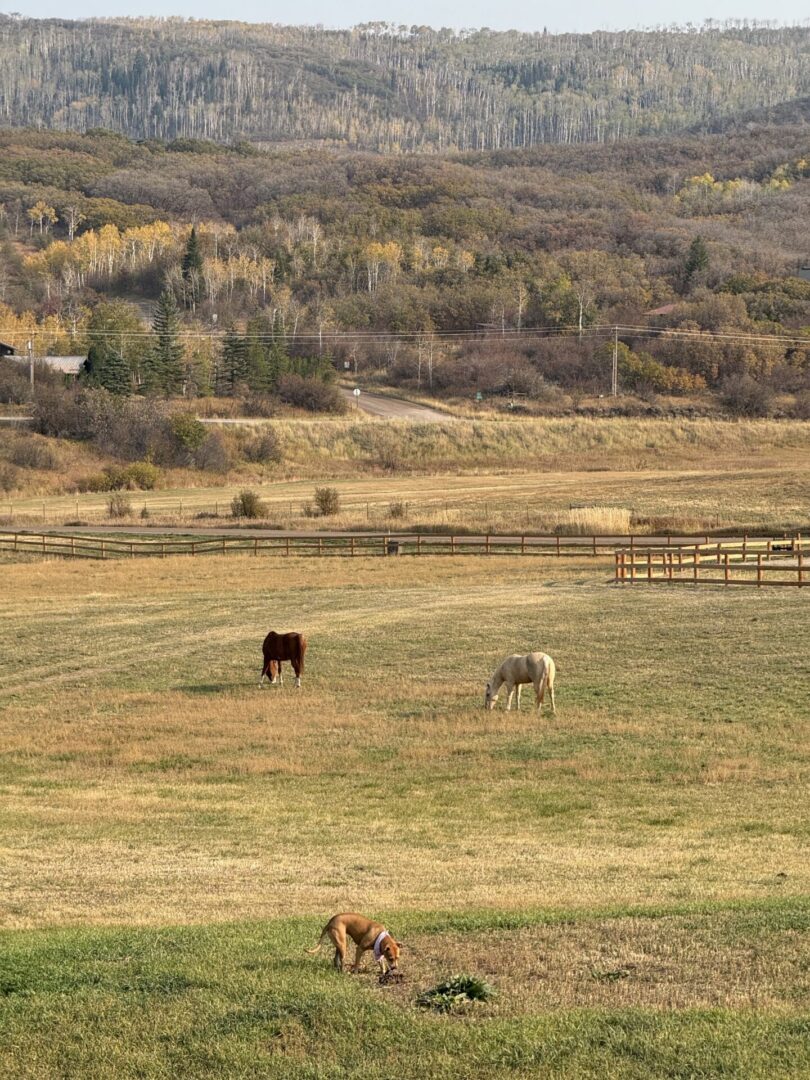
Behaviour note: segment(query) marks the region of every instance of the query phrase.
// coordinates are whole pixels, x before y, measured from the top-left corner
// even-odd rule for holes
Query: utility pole
[[[29,339],[27,342],[27,348],[29,363],[29,371],[30,385],[33,392],[34,386],[34,372],[33,349],[33,342]]]
[[[211,360],[212,390],[215,397],[217,395],[219,387],[219,365],[215,345],[215,337],[218,319],[218,314],[214,311],[211,315],[210,346]]]
[[[618,396],[618,327],[614,327],[614,340],[613,347],[612,368],[611,395],[614,397]]]

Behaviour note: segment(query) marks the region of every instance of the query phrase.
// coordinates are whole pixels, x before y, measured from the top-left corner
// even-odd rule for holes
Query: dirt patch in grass
[[[513,1016],[542,1010],[598,1007],[673,1009],[712,1008],[807,1008],[810,1004],[810,920],[804,907],[794,917],[725,913],[652,918],[620,917],[476,934],[410,935],[401,959],[408,983],[392,989],[400,1002],[407,1003],[452,971],[473,972],[497,987],[497,997],[480,1008],[483,1015]]]

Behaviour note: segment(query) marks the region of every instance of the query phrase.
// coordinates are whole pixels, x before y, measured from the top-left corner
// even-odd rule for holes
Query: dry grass
[[[543,1009],[599,1008],[696,1009],[810,1008],[810,971],[806,960],[810,946],[810,928],[802,905],[794,916],[772,918],[767,912],[731,911],[650,917],[632,916],[561,921],[505,931],[491,930],[487,933],[410,933],[403,959],[407,956],[408,985],[397,989],[401,1001],[411,1002],[421,990],[438,982],[448,970],[475,971],[495,987],[498,995],[480,1013],[500,1017],[534,1013]]]
[[[200,512],[227,514],[233,494],[245,487],[255,487],[267,503],[271,521],[288,526],[313,525],[301,511],[318,481],[338,487],[344,511],[329,525],[386,527],[391,524],[391,503],[406,503],[406,513],[396,521],[406,527],[546,531],[578,529],[570,515],[571,504],[588,504],[604,515],[630,516],[636,531],[721,528],[790,528],[805,524],[810,486],[807,469],[810,427],[791,421],[669,421],[567,418],[542,420],[468,421],[434,424],[340,420],[270,421],[281,442],[283,466],[240,466],[225,479],[177,469],[165,475],[166,490],[132,494],[136,515],[145,505],[155,523],[187,522]],[[58,524],[70,519],[101,520],[106,514],[105,495],[70,495],[80,477],[99,472],[103,463],[86,448],[62,442],[57,449],[63,464],[57,473],[25,468],[15,471],[24,492],[13,491],[0,498],[0,517],[4,524]],[[16,436],[0,434],[0,460],[10,444]]]
[[[341,513],[321,521],[304,516],[303,505],[312,499],[315,483],[304,479],[251,484],[269,508],[266,523],[289,528],[370,528],[376,530],[419,529],[549,533],[590,531],[594,527],[626,530],[628,516],[633,532],[702,532],[723,529],[778,531],[806,526],[810,481],[805,464],[776,462],[682,471],[522,472],[503,474],[356,477],[351,480],[329,480],[340,494]],[[149,510],[149,525],[233,525],[228,513],[232,496],[246,486],[243,482],[228,487],[180,488],[130,494],[135,514],[129,523],[142,526],[141,509]],[[73,520],[108,522],[106,494],[0,501],[0,522],[5,528],[60,524]],[[402,504],[403,514],[391,517],[391,504]],[[586,505],[587,511],[572,509],[572,504]],[[219,515],[214,518],[197,518],[200,513]]]
[[[717,591],[631,594],[604,587],[606,566],[523,560],[278,560],[223,557],[212,564],[169,559],[158,564],[82,566],[54,563],[5,567],[1,606],[9,641],[0,669],[4,857],[9,885],[4,898],[5,925],[153,923],[365,908],[569,906],[754,898],[800,893],[810,887],[802,793],[810,773],[802,684],[808,670],[803,642],[810,616],[804,596],[732,596]],[[484,713],[480,703],[485,677],[504,653],[546,647],[559,664],[559,717],[538,721],[533,711]],[[306,629],[311,641],[304,690],[257,688],[260,640],[269,626]],[[751,671],[768,672],[768,696],[752,700]]]

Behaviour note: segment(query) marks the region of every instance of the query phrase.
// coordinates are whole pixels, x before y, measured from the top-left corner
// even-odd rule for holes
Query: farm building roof
[[[38,364],[43,364],[54,370],[57,370],[69,375],[78,375],[87,358],[83,355],[75,356],[48,356],[33,356],[34,362]],[[8,358],[16,362],[23,363],[28,363],[28,357],[15,355]]]
[[[6,356],[13,355],[15,351],[13,347],[2,342],[0,342],[0,356]]]

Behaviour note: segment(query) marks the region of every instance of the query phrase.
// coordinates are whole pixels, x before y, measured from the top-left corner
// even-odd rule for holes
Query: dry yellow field
[[[102,565],[52,563],[5,566],[2,611],[9,641],[0,670],[5,778],[3,836],[11,886],[5,896],[7,926],[164,922],[328,911],[338,904],[377,909],[626,905],[771,896],[808,891],[808,825],[807,598],[803,595],[728,595],[718,589],[626,592],[607,586],[607,563],[565,564],[535,559],[278,560],[222,557],[211,561]],[[545,647],[559,664],[559,717],[537,719],[533,711],[485,713],[481,707],[484,680],[502,654]],[[311,642],[303,690],[257,687],[261,638],[269,627],[304,629]]]
[[[0,918],[0,1072],[16,1080],[273,1076],[282,1080],[521,1078],[639,1080],[688,1077],[798,1080],[810,1071],[810,881],[808,597],[798,590],[626,589],[608,585],[610,561],[504,557],[308,559],[224,557],[110,563],[4,562],[0,612],[5,632],[0,665]],[[355,908],[381,918],[404,939],[405,983],[391,988],[333,973],[326,956],[305,954],[330,913]],[[483,682],[504,653],[546,648],[558,662],[558,715],[535,715],[528,692],[520,712],[482,710]],[[310,641],[303,687],[257,688],[262,637],[269,627],[305,629]],[[490,981],[496,997],[442,1017],[419,1008],[419,994],[459,971]]]
[[[268,522],[286,527],[416,527],[481,530],[579,531],[570,506],[588,504],[598,508],[607,532],[628,521],[636,531],[730,529],[793,530],[807,526],[810,501],[810,425],[796,421],[653,420],[568,418],[512,421],[457,421],[433,425],[364,421],[270,421],[284,453],[282,465],[242,467],[220,477],[193,471],[167,473],[162,490],[129,493],[134,523],[145,507],[153,524],[194,523],[198,514],[229,516],[232,496],[245,487],[256,490],[267,503]],[[52,473],[17,470],[26,488],[0,497],[0,518],[4,527],[64,524],[68,520],[106,520],[108,495],[72,493],[83,476],[100,471],[101,462],[89,456],[82,467],[79,458],[90,451],[67,443],[59,452],[65,457],[64,468]],[[341,497],[341,513],[332,519],[311,519],[302,512],[318,484],[334,485]],[[245,437],[254,437],[257,427],[246,429]]]

